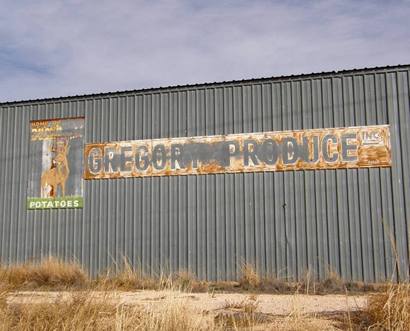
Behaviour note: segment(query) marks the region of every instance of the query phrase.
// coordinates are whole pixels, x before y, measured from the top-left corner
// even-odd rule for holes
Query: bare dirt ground
[[[205,329],[212,326],[222,320],[225,326],[227,320],[234,324],[234,329],[242,329],[237,327],[247,319],[252,318],[255,326],[254,330],[276,329],[285,330],[298,330],[302,329],[311,330],[319,329],[324,330],[340,330],[334,318],[335,314],[339,316],[348,314],[364,309],[367,305],[367,296],[363,295],[358,296],[346,295],[317,295],[295,294],[291,295],[224,293],[189,293],[172,290],[162,291],[143,290],[130,292],[110,292],[88,291],[87,295],[91,301],[108,303],[120,306],[138,306],[145,310],[160,313],[169,305],[183,306],[190,316],[194,316]],[[73,292],[54,292],[21,291],[11,293],[7,299],[7,305],[16,306],[31,304],[50,304],[72,300]],[[291,327],[293,322],[298,327]]]
[[[184,331],[199,330],[286,330],[290,331],[331,330],[358,330],[381,329],[410,331],[409,283],[394,284],[390,283],[371,284],[344,282],[337,274],[330,272],[323,281],[311,283],[309,275],[299,284],[280,279],[262,277],[249,265],[243,265],[238,282],[208,282],[197,280],[193,274],[183,271],[174,274],[151,277],[133,269],[125,260],[123,268],[116,272],[101,275],[92,280],[77,263],[68,263],[51,257],[40,262],[0,267],[0,330],[81,330],[86,329],[105,330]]]
[[[307,295],[303,294],[289,295],[263,294],[211,293],[187,293],[176,291],[158,291],[140,290],[142,291],[124,292],[112,292],[108,295],[104,292],[93,291],[88,294],[94,300],[100,300],[109,301],[115,304],[138,305],[150,308],[159,308],[170,301],[183,303],[187,308],[193,312],[200,314],[207,313],[217,313],[229,306],[238,306],[241,304],[256,303],[256,312],[274,315],[288,315],[295,311],[306,314],[314,314],[344,312],[353,312],[365,308],[367,304],[367,296],[362,295],[358,296],[334,295]],[[7,300],[7,304],[52,303],[63,300],[70,300],[72,292],[47,292],[26,291],[22,292],[15,292],[10,295]]]

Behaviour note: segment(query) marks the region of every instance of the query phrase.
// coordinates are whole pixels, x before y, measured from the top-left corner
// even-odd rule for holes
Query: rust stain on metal
[[[211,136],[115,142],[87,144],[84,151],[85,155],[85,164],[84,179],[185,175],[248,172],[302,170],[383,167],[391,166],[390,130],[388,125],[319,129],[275,132],[251,133]]]

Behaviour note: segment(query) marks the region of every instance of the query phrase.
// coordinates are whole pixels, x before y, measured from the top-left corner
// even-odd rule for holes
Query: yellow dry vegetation
[[[66,263],[54,258],[49,258],[40,262],[0,267],[0,330],[182,330],[222,330],[226,329],[279,330],[330,330],[353,329],[410,330],[410,292],[409,283],[397,284],[385,284],[376,288],[380,291],[371,295],[366,310],[353,314],[346,312],[341,318],[314,316],[296,311],[286,316],[269,317],[257,311],[258,303],[256,295],[249,295],[248,300],[237,302],[226,302],[224,311],[214,316],[193,314],[181,300],[170,299],[158,308],[118,303],[109,299],[113,292],[120,290],[151,289],[159,290],[166,289],[189,292],[208,292],[212,294],[214,290],[249,291],[255,292],[267,290],[273,292],[297,293],[310,291],[317,289],[348,292],[349,284],[343,283],[337,275],[331,273],[325,281],[315,284],[310,279],[306,282],[292,284],[275,278],[261,277],[251,265],[244,264],[239,282],[222,282],[212,283],[199,280],[189,272],[183,271],[173,274],[150,277],[134,269],[126,261],[119,272],[108,272],[94,279],[90,279],[80,265],[74,262]],[[71,290],[71,300],[57,300],[54,304],[36,303],[15,304],[7,301],[11,293],[23,289],[46,290],[65,289]],[[106,297],[97,299],[92,296],[97,291]]]
[[[226,291],[230,292],[247,291],[265,293],[273,293],[292,294],[296,292],[310,294],[320,294],[339,293],[343,294],[347,291],[354,293],[381,291],[387,288],[386,284],[365,284],[358,282],[343,282],[336,273],[329,271],[327,277],[319,282],[312,280],[308,272],[304,280],[297,282],[292,282],[272,276],[260,276],[251,264],[242,264],[240,281],[203,281],[184,269],[174,273],[147,275],[140,270],[133,268],[125,258],[121,265],[112,268],[92,279],[88,277],[88,273],[75,261],[68,262],[51,257],[39,261],[6,266],[0,266],[0,283],[19,289],[27,290],[32,289],[39,290],[86,289],[109,290],[127,290],[146,289],[155,290],[175,288],[186,291],[199,292]]]
[[[33,288],[52,287],[75,287],[82,286],[89,280],[87,275],[80,265],[74,262],[64,262],[58,259],[50,257],[37,263],[27,263],[0,267],[0,283],[16,288],[27,287]]]
[[[366,313],[370,325],[369,329],[401,330],[410,330],[410,283],[403,283],[401,284],[391,284],[387,290],[387,291],[370,296]]]
[[[110,303],[108,291],[105,300],[101,300],[100,296],[96,301],[91,293],[78,292],[73,295],[71,300],[66,300],[52,304],[35,304],[13,305],[7,304],[5,292],[3,292],[0,299],[0,330],[148,330],[160,330],[169,331],[206,329],[197,318],[188,314],[183,305],[172,302],[167,303],[161,311],[146,310],[138,306],[116,305]]]

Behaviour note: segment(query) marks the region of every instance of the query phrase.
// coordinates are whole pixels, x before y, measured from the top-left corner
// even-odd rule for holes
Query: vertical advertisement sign
[[[27,208],[32,209],[83,208],[83,185],[82,176],[83,172],[84,118],[68,118],[66,119],[38,120],[30,122],[29,170]]]

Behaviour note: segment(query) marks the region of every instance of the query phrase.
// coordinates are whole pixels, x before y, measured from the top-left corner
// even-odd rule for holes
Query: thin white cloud
[[[60,0],[24,1],[4,0],[0,14],[0,101],[100,92],[181,84],[227,80],[396,64],[410,62],[410,33],[407,22],[410,12],[410,1],[297,1],[287,2],[263,1],[220,1],[202,2],[177,0],[147,1],[124,0],[120,1],[64,1]]]

